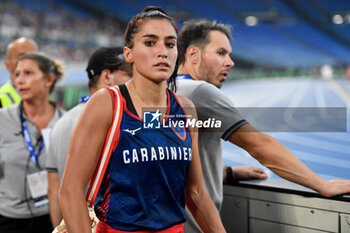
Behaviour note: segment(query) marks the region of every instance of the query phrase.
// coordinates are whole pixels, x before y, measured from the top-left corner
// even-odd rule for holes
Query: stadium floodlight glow
[[[258,23],[258,18],[254,16],[248,16],[245,18],[245,22],[247,26],[256,26]]]
[[[338,14],[337,14],[335,15],[334,15],[332,19],[334,24],[340,24],[344,23],[344,20],[342,16]]]

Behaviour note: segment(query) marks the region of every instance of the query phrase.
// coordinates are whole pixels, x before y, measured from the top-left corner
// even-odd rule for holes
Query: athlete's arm
[[[59,192],[59,201],[64,219],[70,233],[76,233],[87,232],[91,233],[91,228],[87,209],[87,205],[84,196],[84,189],[92,175],[96,166],[109,128],[112,121],[113,112],[112,103],[112,99],[108,90],[103,89],[96,92],[87,103],[77,123],[73,132],[71,142],[69,147],[66,165],[62,180],[62,183]]]
[[[58,192],[60,183],[59,174],[56,172],[50,172],[49,170],[48,175],[48,191],[49,207],[49,211],[52,225],[55,227],[61,222],[62,218],[61,210],[60,209],[58,199]]]
[[[226,232],[219,217],[218,213],[205,187],[203,182],[201,166],[198,148],[198,130],[191,128],[192,142],[192,161],[190,167],[189,174],[187,179],[186,192],[186,204],[188,208],[198,224],[204,232],[213,232],[217,233]],[[197,116],[195,108],[192,102],[185,97],[179,96],[179,100],[182,105],[185,109],[187,116],[191,116],[192,119],[197,119]]]
[[[262,164],[270,169],[278,175],[288,180],[310,188],[320,193],[320,194],[328,197],[345,193],[350,193],[350,180],[338,180],[326,181],[311,170],[278,141],[272,137],[258,131],[249,124],[245,124],[229,136],[228,140],[238,146],[244,149]]]

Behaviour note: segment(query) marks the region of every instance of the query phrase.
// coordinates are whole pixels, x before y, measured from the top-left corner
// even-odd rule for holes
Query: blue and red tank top
[[[100,221],[104,222],[112,228],[125,231],[154,230],[161,230],[185,222],[185,199],[186,183],[192,158],[192,141],[190,129],[186,127],[179,127],[179,124],[169,124],[169,122],[186,121],[186,113],[173,92],[167,89],[167,111],[164,121],[160,123],[159,128],[146,128],[142,118],[138,117],[125,85],[121,85],[120,90],[123,97],[123,111],[120,126],[120,135],[113,151],[95,203],[95,211]]]

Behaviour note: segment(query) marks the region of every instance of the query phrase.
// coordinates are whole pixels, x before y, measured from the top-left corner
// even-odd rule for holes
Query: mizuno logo
[[[126,132],[127,132],[134,136],[137,131],[141,129],[141,127],[138,128],[133,130],[127,129],[122,130]]]

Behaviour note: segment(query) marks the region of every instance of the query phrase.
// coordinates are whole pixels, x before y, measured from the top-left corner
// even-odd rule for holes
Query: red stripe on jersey
[[[107,88],[113,91],[115,95],[112,95],[112,102],[114,103],[113,108],[113,118],[112,123],[107,135],[102,152],[100,156],[98,164],[93,175],[91,179],[90,184],[88,191],[86,195],[86,200],[89,206],[92,207],[97,194],[99,188],[104,176],[105,171],[107,167],[109,159],[114,147],[114,141],[119,140],[120,130],[120,125],[123,112],[123,106],[122,97],[118,87]]]

